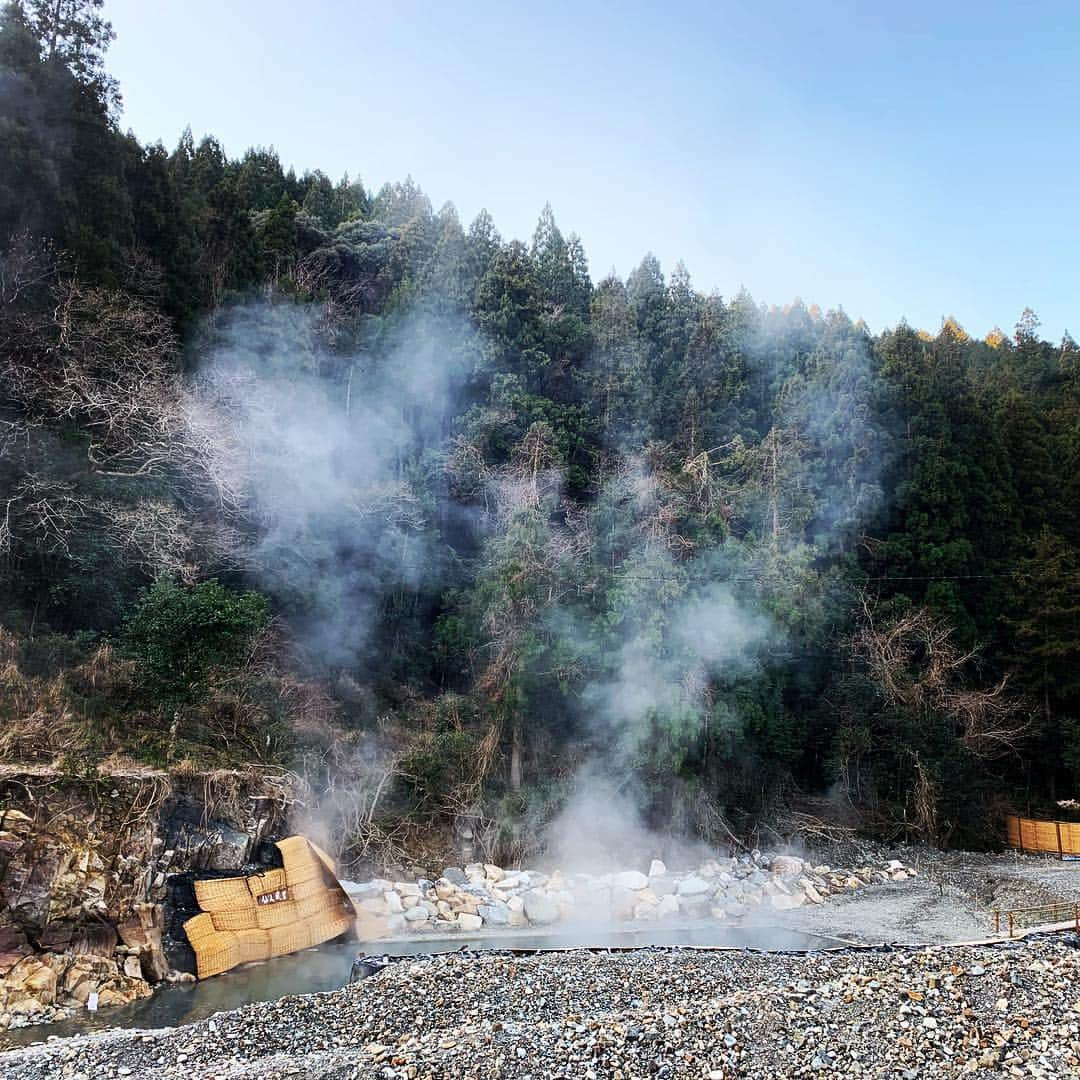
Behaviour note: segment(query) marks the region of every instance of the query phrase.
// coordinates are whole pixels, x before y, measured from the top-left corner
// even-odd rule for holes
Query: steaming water
[[[385,940],[364,945],[356,942],[328,945],[262,963],[250,964],[203,982],[165,987],[150,998],[123,1007],[84,1013],[76,1018],[3,1032],[0,1037],[15,1045],[27,1045],[53,1036],[66,1037],[109,1028],[154,1029],[184,1025],[255,1002],[273,1001],[286,995],[322,992],[338,989],[347,983],[353,958],[363,951],[373,955],[408,956],[454,952],[464,948],[478,950],[502,949],[531,950],[582,948],[721,947],[803,952],[844,944],[836,940],[773,927],[721,927],[703,922],[699,925],[616,930],[569,926],[548,932],[508,931],[440,938]]]

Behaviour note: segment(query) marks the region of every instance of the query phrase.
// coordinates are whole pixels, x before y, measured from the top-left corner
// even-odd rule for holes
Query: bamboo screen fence
[[[1006,818],[1008,845],[1021,851],[1055,854],[1059,857],[1080,857],[1080,824],[1070,822],[1037,820],[1011,815]]]
[[[328,941],[355,928],[355,908],[337,880],[334,861],[306,837],[292,836],[277,843],[285,866],[253,876],[196,881],[194,888],[202,912],[183,924],[196,957],[198,978],[203,979],[244,963],[288,954]]]

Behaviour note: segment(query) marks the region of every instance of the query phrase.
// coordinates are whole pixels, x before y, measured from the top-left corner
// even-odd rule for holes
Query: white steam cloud
[[[377,349],[342,353],[326,344],[316,309],[287,303],[260,303],[234,308],[214,327],[195,381],[194,403],[202,424],[220,432],[220,473],[232,477],[245,518],[258,528],[245,562],[258,582],[277,596],[296,637],[322,664],[349,666],[363,659],[386,590],[434,580],[441,564],[429,507],[413,477],[418,462],[444,439],[472,363],[473,333],[464,319],[414,314],[383,330]]]

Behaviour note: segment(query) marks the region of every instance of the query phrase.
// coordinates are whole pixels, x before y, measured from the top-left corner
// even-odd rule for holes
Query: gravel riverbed
[[[0,1079],[25,1080],[132,1077],[230,1080],[461,1077],[566,1078],[850,1076],[937,1078],[973,1073],[981,1077],[1076,1076],[1080,1071],[1080,937],[1067,933],[1012,943],[795,954],[674,950],[608,954],[583,951],[521,958],[503,954],[453,955],[398,962],[358,984],[331,993],[288,997],[226,1013],[187,1027],[153,1032],[116,1031],[52,1042],[0,1055]]]

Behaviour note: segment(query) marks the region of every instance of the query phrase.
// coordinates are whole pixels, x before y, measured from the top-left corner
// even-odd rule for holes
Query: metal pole
[[[1001,915],[1000,910],[994,909],[992,913],[993,913],[995,926],[995,933],[996,935],[1000,934],[1000,917]]]
[[[1014,912],[1009,910],[1008,915],[1008,922],[1009,936],[1011,939],[1014,935]]]

